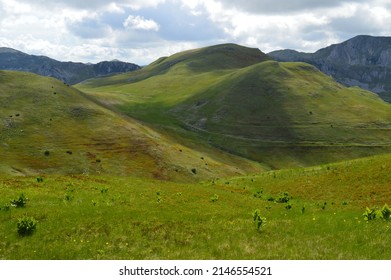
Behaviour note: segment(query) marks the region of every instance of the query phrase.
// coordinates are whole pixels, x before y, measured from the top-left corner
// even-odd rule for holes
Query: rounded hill
[[[83,93],[55,79],[43,77],[33,74],[20,72],[0,71],[0,104],[2,108],[0,115],[0,150],[2,157],[0,164],[0,173],[25,175],[32,174],[98,174],[131,175],[164,179],[185,180],[199,177],[205,178],[219,175],[238,174],[249,171],[262,170],[257,164],[234,157],[224,156],[218,153],[206,154],[183,146],[170,137],[157,132],[124,115],[99,104]],[[244,168],[237,168],[237,164]]]

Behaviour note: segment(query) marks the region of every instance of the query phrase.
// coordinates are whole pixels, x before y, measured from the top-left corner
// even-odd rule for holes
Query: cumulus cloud
[[[265,14],[284,14],[291,13],[300,12],[317,9],[336,7],[340,6],[346,3],[362,3],[367,1],[365,0],[321,0],[317,1],[309,0],[278,0],[264,0],[260,1],[256,0],[248,0],[244,1],[240,0],[216,0],[224,6],[233,7],[239,10],[245,11],[250,13]]]
[[[123,24],[124,27],[138,30],[153,31],[158,31],[160,27],[159,26],[154,20],[149,19],[145,19],[141,16],[137,16],[129,15],[126,19]]]
[[[58,0],[54,1],[50,0],[34,0],[34,5],[38,5],[42,7],[52,7],[57,6],[73,8],[78,9],[91,10],[95,10],[109,7],[111,8],[115,7],[118,11],[122,7],[129,7],[136,10],[145,7],[155,7],[161,3],[166,1],[164,0],[113,0],[109,1],[105,0]],[[17,0],[20,2],[29,3],[33,2],[30,0]]]
[[[258,48],[265,52],[283,48],[291,48],[303,51],[314,51],[330,44],[340,42],[360,34],[377,35],[389,35],[388,27],[391,23],[391,4],[389,0],[322,0],[318,1],[308,0],[196,0],[190,1],[182,0],[59,0],[0,0],[0,46],[12,47],[28,53],[48,55],[59,60],[71,60],[96,62],[100,60],[116,58],[141,64],[145,64],[161,56],[169,55],[182,50],[220,43],[231,42]]]

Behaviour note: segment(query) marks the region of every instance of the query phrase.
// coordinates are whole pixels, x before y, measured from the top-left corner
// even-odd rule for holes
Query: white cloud
[[[133,29],[138,30],[155,31],[159,31],[159,25],[153,20],[149,19],[145,19],[141,16],[137,16],[129,15],[123,24],[124,27]]]
[[[302,51],[314,51],[330,44],[340,42],[360,34],[377,35],[390,35],[389,30],[391,23],[391,0],[322,0],[318,1],[306,0],[267,0],[263,1],[251,0],[247,1],[237,0],[108,0],[33,0],[0,0],[0,45],[15,48],[28,53],[47,55],[59,60],[69,60],[97,62],[104,59],[118,59],[143,64],[150,62],[161,56],[169,55],[185,49],[226,42],[231,42],[258,48],[265,52],[283,48],[292,48]]]

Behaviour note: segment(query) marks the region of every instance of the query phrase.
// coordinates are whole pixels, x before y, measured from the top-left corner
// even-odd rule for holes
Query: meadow
[[[0,183],[0,259],[206,259],[390,259],[391,255],[389,246],[391,221],[379,218],[367,221],[363,215],[367,207],[380,209],[391,200],[390,178],[391,156],[378,156],[370,158],[315,167],[274,171],[238,177],[214,179],[191,183],[179,183],[134,177],[82,176],[2,177]],[[17,232],[17,220],[26,215],[37,220],[36,229],[31,235],[22,235]],[[11,201],[19,199],[22,194],[28,199],[24,207],[11,206]],[[257,209],[264,223],[258,229],[253,214]]]

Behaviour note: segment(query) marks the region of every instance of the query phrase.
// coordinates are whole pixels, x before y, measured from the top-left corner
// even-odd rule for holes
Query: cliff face
[[[87,79],[116,73],[120,73],[138,70],[141,67],[135,64],[118,61],[111,61],[101,62],[97,64],[88,64],[69,62],[62,62],[43,56],[39,56],[29,55],[13,49],[7,48],[0,48],[0,70],[9,70],[31,72],[39,75],[53,77],[69,84],[75,84]]]
[[[379,94],[386,101],[391,102],[391,37],[382,37],[358,36],[340,44],[336,44],[320,50],[314,53],[302,53],[291,50],[276,51],[268,54],[273,58],[279,61],[300,61],[312,64],[325,73],[331,76],[339,82],[347,86],[359,86],[363,88]]]

